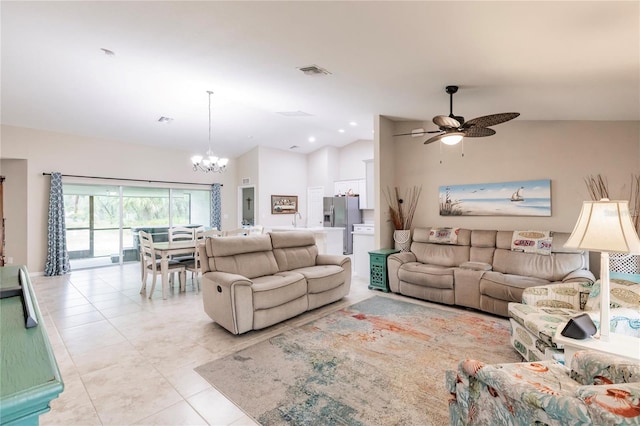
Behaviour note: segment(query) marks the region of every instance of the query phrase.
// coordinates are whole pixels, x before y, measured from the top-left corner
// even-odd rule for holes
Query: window
[[[67,231],[67,246],[73,269],[120,263],[121,256],[124,262],[138,261],[137,232],[138,228],[153,228],[160,241],[169,226],[180,225],[209,225],[210,190],[203,190],[76,184],[64,184],[65,220]]]

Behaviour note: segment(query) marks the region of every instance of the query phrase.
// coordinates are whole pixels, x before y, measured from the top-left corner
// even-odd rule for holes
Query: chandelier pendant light
[[[205,156],[199,155],[194,155],[191,159],[194,171],[198,171],[220,173],[225,171],[229,160],[226,158],[220,158],[215,156],[211,148],[211,99],[212,91],[207,91],[209,100],[209,115],[208,138],[209,146]]]

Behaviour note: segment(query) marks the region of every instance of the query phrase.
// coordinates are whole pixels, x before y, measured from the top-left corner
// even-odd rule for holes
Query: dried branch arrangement
[[[628,201],[632,222],[637,232],[640,234],[640,175],[635,175],[631,174],[631,183]],[[602,175],[598,174],[584,179],[590,196],[592,200],[597,201],[603,198],[610,198],[609,195],[608,182]]]
[[[590,196],[593,201],[598,201],[604,198],[610,199],[609,198],[608,183],[606,179],[602,177],[602,175],[598,174],[592,177],[592,175],[585,179],[585,183],[589,192]]]
[[[409,230],[411,227],[417,205],[422,189],[422,187],[414,186],[405,193],[403,198],[400,193],[399,189],[396,186],[393,190],[390,188],[386,188],[385,195],[389,208],[390,221],[393,225],[395,230]]]

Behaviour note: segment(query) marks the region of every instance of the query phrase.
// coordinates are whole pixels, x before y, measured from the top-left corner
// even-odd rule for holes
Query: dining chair
[[[151,299],[156,285],[157,276],[161,274],[161,260],[157,258],[151,235],[144,231],[139,231],[140,251],[140,256],[142,272],[142,284],[140,292],[142,294],[146,289],[147,280],[149,273],[153,273],[152,286],[149,295],[149,299]],[[179,273],[179,279],[180,285],[182,288],[186,280],[186,266],[177,261],[169,259],[168,266],[169,271],[172,275],[177,272]]]
[[[177,226],[169,228],[168,233],[170,242],[177,241],[186,241],[195,239],[195,231],[193,228],[189,228],[181,226]],[[171,259],[176,260],[182,262],[190,262],[194,261],[194,256],[188,254],[186,255],[182,255],[172,256]]]
[[[195,293],[198,294],[200,290],[200,281],[202,273],[201,261],[200,252],[200,247],[204,245],[204,238],[202,238],[199,243],[196,244],[196,248],[194,257],[194,261],[182,261],[181,264],[185,265],[186,271],[192,272],[192,283]]]

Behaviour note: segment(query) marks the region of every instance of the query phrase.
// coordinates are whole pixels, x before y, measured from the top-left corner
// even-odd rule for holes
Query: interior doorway
[[[255,211],[256,213],[255,192],[255,185],[238,186],[238,204],[239,222],[240,226],[255,226],[256,222]]]

